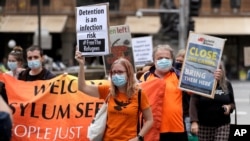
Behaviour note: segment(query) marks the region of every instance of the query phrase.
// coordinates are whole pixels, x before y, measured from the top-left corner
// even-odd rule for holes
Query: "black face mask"
[[[182,68],[182,64],[184,63],[179,62],[175,62],[174,67],[179,70],[183,69]]]

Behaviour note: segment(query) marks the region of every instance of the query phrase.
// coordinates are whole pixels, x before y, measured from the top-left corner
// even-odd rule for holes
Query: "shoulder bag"
[[[108,102],[110,95],[111,94],[109,94],[106,99],[104,103],[94,118],[92,122],[88,128],[87,133],[87,138],[91,141],[102,141],[103,137],[106,127],[107,118]]]

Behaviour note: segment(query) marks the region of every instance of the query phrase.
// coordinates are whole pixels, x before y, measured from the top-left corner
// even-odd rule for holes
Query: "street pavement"
[[[235,100],[236,104],[237,112],[237,124],[244,125],[250,125],[250,81],[231,81],[233,87]],[[235,117],[234,113],[232,114],[231,115],[231,123],[234,123],[235,121]]]

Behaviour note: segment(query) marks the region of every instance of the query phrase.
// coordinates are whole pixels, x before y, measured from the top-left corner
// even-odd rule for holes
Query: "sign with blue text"
[[[214,94],[217,83],[217,82],[214,77],[214,73],[219,66],[224,46],[226,40],[224,39],[219,38],[211,36],[193,33],[194,32],[190,32],[188,41],[187,43],[186,52],[182,69],[180,76],[179,87],[183,90],[187,91],[207,97],[212,98],[214,98]]]
[[[109,24],[108,13],[109,15],[108,8],[108,3],[103,3],[105,4],[92,5],[77,7],[76,8],[76,24],[77,48],[78,46],[80,52],[82,52],[82,55],[97,56],[99,56],[109,54]]]

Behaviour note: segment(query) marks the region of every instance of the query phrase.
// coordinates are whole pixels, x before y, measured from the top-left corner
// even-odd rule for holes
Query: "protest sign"
[[[213,98],[214,96],[214,91],[217,83],[215,79],[214,78],[214,73],[217,68],[219,68],[219,65],[224,46],[225,42],[225,39],[223,39],[211,36],[193,33],[194,32],[190,32],[188,41],[186,49],[186,52],[182,69],[180,76],[179,87],[183,90],[189,91],[195,94],[198,94],[206,97]]]
[[[77,7],[76,10],[76,21],[77,45],[79,49],[80,53],[81,51],[83,55],[89,55],[95,56],[93,55],[99,56],[104,55],[109,53],[109,23],[108,15],[109,13],[108,9],[108,4],[104,3],[105,4],[92,5]]]
[[[244,63],[245,67],[246,67],[250,66],[250,47],[244,47]]]
[[[142,37],[132,38],[132,43],[134,58],[135,66],[138,67],[142,67],[146,64],[152,62],[153,62],[153,58],[152,55],[153,49],[152,36],[145,36],[147,37]]]
[[[104,62],[106,75],[107,75],[113,62],[117,59],[121,57],[123,57],[130,61],[133,66],[134,66],[134,60],[132,46],[132,38],[129,27],[128,25],[120,25],[118,26],[111,26],[110,29],[110,35],[111,49],[111,53],[107,55],[104,56]]]
[[[88,141],[87,136],[87,128],[90,124],[93,118],[103,103],[103,100],[89,96],[77,90],[77,77],[69,75],[66,76],[62,75],[56,77],[50,80],[42,80],[26,82],[18,80],[11,76],[6,74],[0,74],[0,81],[4,82],[8,96],[10,106],[13,112],[13,120],[12,141],[25,141],[46,140],[67,141],[65,140],[78,141]],[[97,85],[109,85],[109,80],[88,80],[86,84]]]

